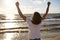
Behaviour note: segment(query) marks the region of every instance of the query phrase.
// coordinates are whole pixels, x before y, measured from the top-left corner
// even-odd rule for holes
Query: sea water
[[[22,19],[18,14],[14,14],[13,18],[14,17],[15,18],[11,19],[8,17],[6,20],[6,15],[0,14],[0,40],[28,40],[28,35],[29,37],[28,33],[29,35],[28,29],[29,31],[27,23],[23,20]],[[41,33],[40,31],[41,37],[42,38],[47,38],[54,37],[58,35],[60,35],[60,17],[59,19],[60,15],[60,14],[56,13],[57,14],[48,14],[45,20],[43,20],[42,25],[40,29]],[[31,17],[31,14],[25,14],[26,17]]]

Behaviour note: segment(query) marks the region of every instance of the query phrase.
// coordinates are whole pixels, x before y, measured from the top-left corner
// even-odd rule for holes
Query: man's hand
[[[16,6],[19,7],[19,2],[16,2]]]
[[[51,3],[50,2],[46,3],[48,4],[49,7]]]

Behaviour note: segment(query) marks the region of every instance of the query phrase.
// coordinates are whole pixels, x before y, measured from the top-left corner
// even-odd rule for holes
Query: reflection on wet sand
[[[13,33],[6,33],[4,34],[5,38],[4,40],[12,40],[12,39],[14,35]]]

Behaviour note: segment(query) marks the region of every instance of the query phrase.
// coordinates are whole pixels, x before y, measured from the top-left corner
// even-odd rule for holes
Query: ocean
[[[23,20],[22,19],[18,14],[16,14],[10,15],[12,14],[8,15],[0,14],[0,40],[28,40],[28,35],[29,37],[28,33],[29,35],[28,29],[29,31],[27,23]],[[52,38],[58,35],[60,35],[60,13],[57,13],[53,14],[48,14],[45,20],[43,20],[42,25],[40,29],[41,33],[40,31],[41,35],[41,38]],[[32,17],[32,14],[23,14],[27,17]],[[42,15],[42,14],[41,13],[41,15]]]

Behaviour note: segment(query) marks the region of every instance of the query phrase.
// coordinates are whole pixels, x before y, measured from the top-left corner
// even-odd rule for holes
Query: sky
[[[49,13],[60,13],[60,0],[0,0],[0,14],[17,14],[17,12],[18,14],[17,9],[15,5],[16,1],[17,1],[21,4],[19,5],[22,12],[23,13],[25,14],[26,13],[30,14],[28,13],[34,13],[36,11],[40,13],[45,13],[47,6],[47,2],[50,1],[51,3],[49,10]]]

